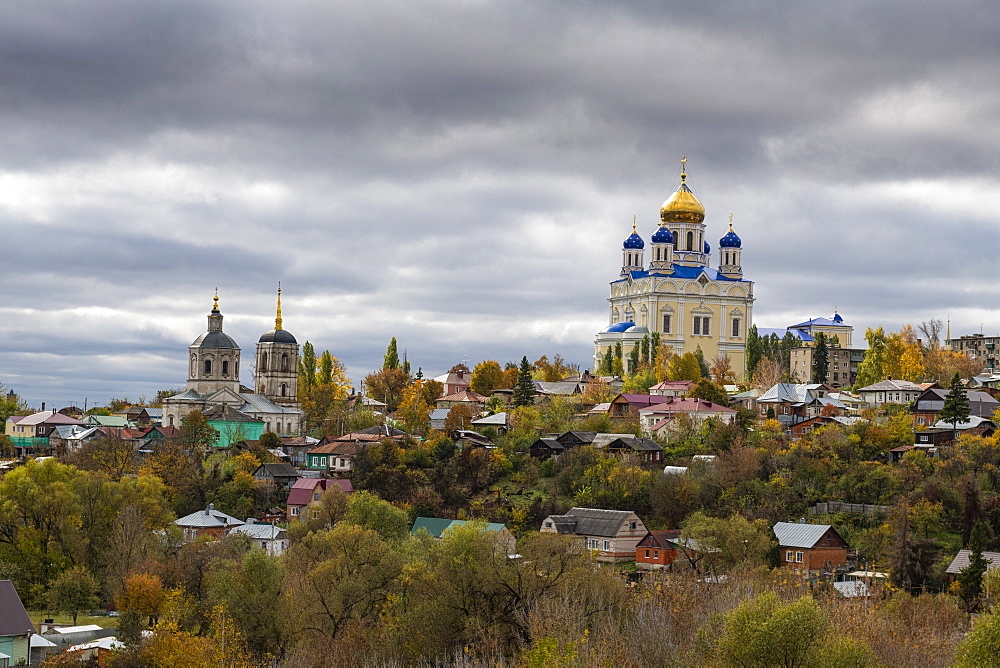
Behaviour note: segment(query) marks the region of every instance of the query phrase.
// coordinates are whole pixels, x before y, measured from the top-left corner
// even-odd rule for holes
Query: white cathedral
[[[163,426],[179,427],[184,416],[194,410],[211,413],[221,409],[238,411],[265,424],[265,430],[284,436],[301,436],[304,421],[297,395],[299,347],[294,336],[282,328],[281,305],[281,291],[279,286],[275,327],[261,336],[257,344],[255,391],[241,385],[239,377],[240,347],[232,338],[223,332],[223,318],[218,306],[218,296],[214,297],[213,309],[208,316],[208,329],[189,346],[187,390],[163,400]]]

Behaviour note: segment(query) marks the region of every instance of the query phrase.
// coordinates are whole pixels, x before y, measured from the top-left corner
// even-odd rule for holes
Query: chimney
[[[210,503],[208,507],[207,509],[206,507],[205,513],[206,515],[210,515],[214,510],[214,503]]]
[[[43,413],[46,409],[46,404],[47,403],[43,402],[41,404],[41,410]]]

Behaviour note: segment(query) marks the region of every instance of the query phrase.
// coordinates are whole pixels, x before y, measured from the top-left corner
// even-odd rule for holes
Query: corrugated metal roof
[[[969,559],[971,555],[971,550],[965,549],[961,549],[946,570],[946,574],[958,574],[961,570],[969,565]],[[988,569],[993,569],[1000,568],[1000,552],[989,552],[983,551],[983,557],[988,561]]]
[[[271,524],[244,524],[233,529],[233,533],[237,533],[245,535],[256,540],[278,540],[284,538],[285,530]]]
[[[411,530],[411,534],[415,534],[422,529],[427,531],[427,533],[437,538],[442,538],[445,533],[453,528],[465,525],[469,523],[468,521],[436,518],[417,517]],[[505,525],[501,523],[487,523],[483,530],[498,532],[505,528]]]
[[[198,528],[223,528],[242,524],[244,522],[215,509],[211,504],[207,509],[197,511],[175,521],[177,525],[185,527]]]
[[[812,548],[821,537],[830,529],[832,525],[825,525],[779,522],[774,525],[774,532],[780,547]]]

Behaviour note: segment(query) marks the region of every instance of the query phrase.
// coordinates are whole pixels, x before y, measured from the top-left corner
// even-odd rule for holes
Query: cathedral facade
[[[219,309],[217,295],[208,318],[207,330],[188,347],[188,374],[186,391],[163,400],[163,426],[179,427],[184,416],[194,410],[210,413],[222,410],[235,410],[265,424],[265,430],[284,436],[301,436],[304,421],[297,394],[299,347],[294,336],[282,328],[281,305],[281,292],[279,287],[275,328],[263,334],[257,344],[256,357],[255,392],[240,384],[240,346],[223,331],[223,316]]]
[[[630,352],[646,336],[658,333],[660,342],[679,355],[700,349],[710,364],[716,357],[727,356],[736,375],[744,374],[746,335],[752,323],[753,283],[743,277],[741,261],[742,242],[733,229],[731,215],[727,233],[720,239],[716,267],[711,266],[711,246],[706,240],[705,209],[686,183],[686,172],[682,167],[680,187],[661,206],[659,223],[647,243],[638,233],[634,223],[632,233],[623,243],[621,271],[618,278],[610,283],[609,326],[596,335],[594,369],[600,369],[602,360],[620,343],[626,372],[630,371],[628,357]]]

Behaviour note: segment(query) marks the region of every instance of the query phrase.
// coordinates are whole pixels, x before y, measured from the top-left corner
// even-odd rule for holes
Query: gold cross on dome
[[[686,155],[682,155],[681,163],[682,169],[681,174],[682,182],[684,182],[686,175],[686,161],[687,163]]]

